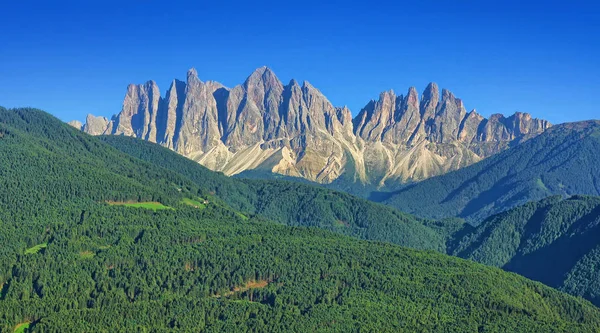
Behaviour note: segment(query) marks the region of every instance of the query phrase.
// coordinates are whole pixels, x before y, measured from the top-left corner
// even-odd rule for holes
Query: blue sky
[[[378,98],[379,92],[390,89],[404,94],[411,85],[421,91],[432,80],[464,100],[467,109],[476,108],[481,114],[527,112],[555,123],[600,117],[597,107],[600,90],[600,10],[593,1],[412,1],[408,3],[385,1],[351,2],[281,1],[230,2],[136,1],[24,1],[5,3],[0,6],[0,105],[8,107],[31,106],[46,110],[64,120],[83,119],[87,113],[109,116],[120,111],[127,84],[155,80],[164,94],[172,78],[185,79],[186,70],[195,66],[202,80],[216,80],[228,86],[239,84],[256,68],[265,65],[270,66],[285,84],[291,79],[307,80],[322,91],[335,105],[348,105],[355,115],[370,99]]]

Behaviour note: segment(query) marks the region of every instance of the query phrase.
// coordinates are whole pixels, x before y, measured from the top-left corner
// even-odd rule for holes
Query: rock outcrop
[[[467,112],[462,101],[445,88],[440,91],[435,83],[429,84],[420,98],[416,89],[412,86],[405,95],[397,95],[392,91],[382,92],[377,100],[370,101],[353,119],[348,107],[334,107],[318,89],[307,82],[301,84],[293,79],[285,86],[269,68],[263,66],[252,73],[244,83],[230,89],[216,82],[200,80],[196,71],[192,68],[188,73],[186,82],[174,80],[163,99],[154,81],[128,87],[121,112],[110,119],[88,115],[85,125],[71,124],[93,135],[108,134],[133,136],[163,145],[212,169],[231,175],[250,169],[259,169],[324,183],[329,183],[341,177],[354,181],[381,185],[389,181],[411,181],[424,179],[469,165],[540,133],[551,126],[547,121],[536,119],[525,113],[517,113],[507,118],[501,115],[492,115],[488,120],[474,111]]]
[[[83,125],[80,121],[76,120],[72,120],[72,121],[67,122],[67,124],[79,130],[81,130],[83,129]]]

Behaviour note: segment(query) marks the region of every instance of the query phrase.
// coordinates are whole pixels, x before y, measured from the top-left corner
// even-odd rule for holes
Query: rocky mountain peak
[[[281,82],[270,68],[264,66],[259,68],[258,68],[248,77],[244,83],[244,86],[247,90],[251,87],[261,86],[265,90],[271,89],[275,87],[280,88],[279,90],[282,90],[283,86]]]
[[[297,80],[295,79],[291,79],[287,86],[287,87],[298,86],[298,87],[300,86]]]
[[[301,85],[293,78],[285,87],[272,70],[265,66],[257,69],[240,85],[230,89],[214,81],[201,81],[196,70],[189,69],[186,82],[173,80],[163,99],[156,83],[152,80],[140,85],[128,85],[121,111],[110,120],[103,117],[88,116],[82,129],[91,134],[113,134],[134,136],[166,146],[212,169],[231,175],[250,169],[261,169],[320,182],[330,182],[345,174],[356,181],[379,184],[392,180],[407,181],[419,180],[468,165],[502,150],[515,141],[519,142],[542,132],[550,126],[548,122],[533,118],[527,113],[517,113],[509,118],[494,114],[487,120],[475,111],[467,112],[462,101],[446,89],[440,90],[436,83],[428,83],[420,97],[416,87],[410,87],[405,95],[398,95],[392,90],[381,92],[376,100],[369,101],[354,118],[347,107],[336,107],[315,87],[305,80]]]
[[[97,135],[110,134],[112,130],[112,123],[107,118],[99,116],[98,117],[91,114],[87,114],[85,124],[83,125],[82,130],[87,133],[93,135]]]
[[[406,99],[406,103],[411,106],[418,109],[419,105],[418,93],[415,87],[410,87],[408,91]]]
[[[453,102],[456,98],[452,92],[446,89],[442,89],[442,101],[449,101]]]
[[[190,68],[187,73],[187,80],[190,81],[190,79],[195,80],[199,79],[198,78],[198,74],[196,69],[194,68]]]
[[[72,121],[67,122],[67,124],[79,130],[81,130],[83,129],[83,125],[80,121],[76,120],[72,120]]]
[[[439,94],[439,88],[437,84],[433,82],[430,82],[426,87],[423,92],[422,98],[422,102],[429,101],[436,101],[440,99]]]

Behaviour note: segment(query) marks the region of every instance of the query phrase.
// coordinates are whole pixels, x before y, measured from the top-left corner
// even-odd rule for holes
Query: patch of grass
[[[205,205],[204,200],[200,199],[198,200],[202,200],[202,202],[200,201],[187,198],[183,198],[181,202],[185,204],[193,207],[199,209],[205,209],[206,207],[206,203]]]
[[[16,333],[22,333],[26,332],[27,328],[28,330],[30,326],[30,322],[23,322],[25,323],[21,323],[16,326],[13,332]]]
[[[341,220],[338,220],[334,221],[334,227],[344,228],[348,228],[349,226],[349,224]]]
[[[80,251],[79,254],[81,258],[86,259],[93,258],[96,254],[94,252],[90,251]]]
[[[35,254],[39,252],[41,250],[47,247],[48,244],[47,243],[43,243],[34,246],[30,248],[25,250],[25,254]]]
[[[174,210],[174,208],[161,204],[163,203],[155,202],[120,202],[108,201],[106,202],[110,205],[122,206],[136,208],[140,208],[149,209],[155,211],[155,212],[159,210]]]
[[[241,219],[245,221],[249,219],[246,215],[242,214],[243,213],[236,212],[236,213]]]
[[[269,281],[265,280],[249,280],[245,285],[239,286],[234,287],[232,290],[222,295],[218,294],[217,293],[214,297],[218,298],[222,296],[227,297],[239,292],[243,292],[252,289],[261,289],[267,287],[269,283]]]
[[[536,181],[536,186],[540,189],[545,191],[549,191],[548,189],[541,179],[542,178],[537,178]]]

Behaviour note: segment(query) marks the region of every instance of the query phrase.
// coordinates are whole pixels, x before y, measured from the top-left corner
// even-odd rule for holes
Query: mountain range
[[[271,172],[327,184],[336,180],[380,186],[390,183],[417,181],[467,166],[540,134],[551,126],[549,122],[518,112],[509,117],[495,114],[486,119],[474,110],[467,112],[462,101],[446,89],[440,90],[435,83],[429,83],[420,96],[413,86],[405,95],[388,91],[381,93],[378,99],[369,101],[354,119],[348,107],[336,107],[316,88],[306,81],[300,85],[295,79],[284,85],[269,68],[263,67],[254,71],[243,84],[228,88],[217,82],[200,80],[195,69],[188,70],[186,83],[175,79],[163,98],[155,81],[128,87],[121,111],[110,119],[88,115],[85,122],[74,121],[70,124],[92,135],[109,134],[131,136],[159,144],[175,151],[211,169],[232,175],[248,170]]]

